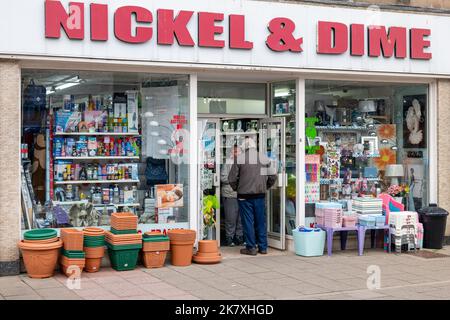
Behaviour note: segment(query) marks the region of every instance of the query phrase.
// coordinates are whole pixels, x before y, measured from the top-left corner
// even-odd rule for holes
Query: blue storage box
[[[365,167],[364,170],[364,178],[377,178],[378,174],[378,169],[375,167]]]
[[[381,227],[386,225],[386,217],[383,215],[377,215],[375,216],[374,216],[376,221],[375,222],[376,226]]]
[[[358,223],[362,226],[375,226],[376,224],[376,220],[375,216],[365,215],[360,215],[358,219]]]
[[[297,228],[292,231],[294,240],[295,254],[302,256],[310,257],[315,256],[322,256],[324,252],[326,234],[324,230],[319,229],[315,229],[307,232],[301,231]]]

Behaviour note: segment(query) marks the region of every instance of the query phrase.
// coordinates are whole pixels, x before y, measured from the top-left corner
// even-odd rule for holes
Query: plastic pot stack
[[[171,230],[167,232],[170,239],[171,255],[171,261],[172,265],[177,266],[188,266],[192,264],[193,248],[196,237],[196,231],[192,230],[178,229]]]
[[[34,230],[26,231],[24,234],[24,240],[20,241],[18,245],[21,251],[28,276],[32,278],[47,278],[53,276],[56,265],[57,265],[59,252],[62,245],[62,241],[57,236],[56,230],[50,229],[36,229]]]
[[[222,257],[221,258],[221,253],[219,251],[217,240],[202,240],[198,242],[198,249],[197,253],[193,256],[193,260],[195,263],[202,264],[215,264],[220,262]]]
[[[167,254],[170,249],[170,241],[168,237],[159,232],[148,232],[144,234],[143,239],[142,258],[145,268],[159,268],[164,266]]]
[[[105,242],[105,230],[100,228],[91,227],[83,229],[84,239],[84,249],[86,260],[85,271],[90,272],[95,272],[99,271],[104,254]]]
[[[69,276],[75,272],[78,267],[81,273],[85,266],[85,254],[83,250],[83,231],[75,229],[66,228],[61,230],[61,239],[63,243],[63,249],[62,254],[60,260],[61,271],[67,276]]]
[[[118,271],[134,270],[138,260],[140,250],[142,247],[142,236],[137,231],[138,217],[132,213],[113,213],[111,216],[111,232],[106,232],[106,243],[112,267]]]

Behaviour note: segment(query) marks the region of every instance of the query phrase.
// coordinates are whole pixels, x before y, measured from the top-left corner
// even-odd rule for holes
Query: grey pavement
[[[216,299],[242,299],[259,300],[282,299],[344,299],[357,300],[427,299],[431,300],[450,299],[450,258],[439,258],[427,259],[407,254],[388,254],[380,250],[366,250],[364,256],[358,256],[355,250],[335,251],[331,257],[326,256],[307,258],[297,256],[293,253],[270,250],[269,254],[252,257],[238,255],[238,248],[224,248],[222,263],[214,265],[192,265],[188,267],[173,267],[167,260],[166,267],[158,269],[147,269],[140,267],[133,271],[117,272],[110,268],[103,268],[97,273],[83,273],[79,289],[69,289],[67,277],[57,272],[53,278],[45,279],[29,279],[26,274],[10,277],[0,277],[0,300],[43,300],[119,299],[148,300],[168,299],[181,300]],[[368,270],[379,270],[379,276],[368,274]],[[445,248],[439,252],[450,256],[450,248]],[[376,280],[380,281],[378,290]],[[368,281],[372,288],[368,290]]]

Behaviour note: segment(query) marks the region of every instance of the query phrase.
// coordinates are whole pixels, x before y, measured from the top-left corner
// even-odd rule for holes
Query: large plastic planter
[[[294,244],[295,252],[297,255],[309,257],[316,256],[322,256],[324,252],[325,242],[325,231],[321,230],[317,232],[312,231],[310,232],[299,232],[298,229],[294,229],[293,231]]]
[[[118,271],[123,271],[134,270],[136,267],[139,255],[140,250],[142,247],[142,243],[138,244],[116,246],[106,243],[107,246],[112,268]]]

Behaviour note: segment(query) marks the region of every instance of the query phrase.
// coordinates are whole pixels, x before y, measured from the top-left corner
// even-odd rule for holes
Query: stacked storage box
[[[67,229],[61,229],[61,239],[63,243],[63,249],[62,254],[60,260],[61,270],[67,277],[77,272],[74,270],[74,266],[76,266],[80,269],[80,273],[84,269],[85,265],[85,254],[83,250],[83,231],[75,229]]]
[[[353,200],[352,209],[358,213],[359,214],[369,214],[382,215],[382,206],[383,204],[382,199],[375,198],[371,197],[359,197]]]
[[[335,202],[321,202],[315,204],[315,208],[316,222],[317,225],[329,228],[338,228],[342,227],[342,223],[343,213],[342,204]]]
[[[142,247],[142,236],[137,231],[138,217],[132,213],[113,213],[111,216],[111,232],[106,232],[106,242],[112,267],[118,271],[134,270],[138,260],[139,252]]]

